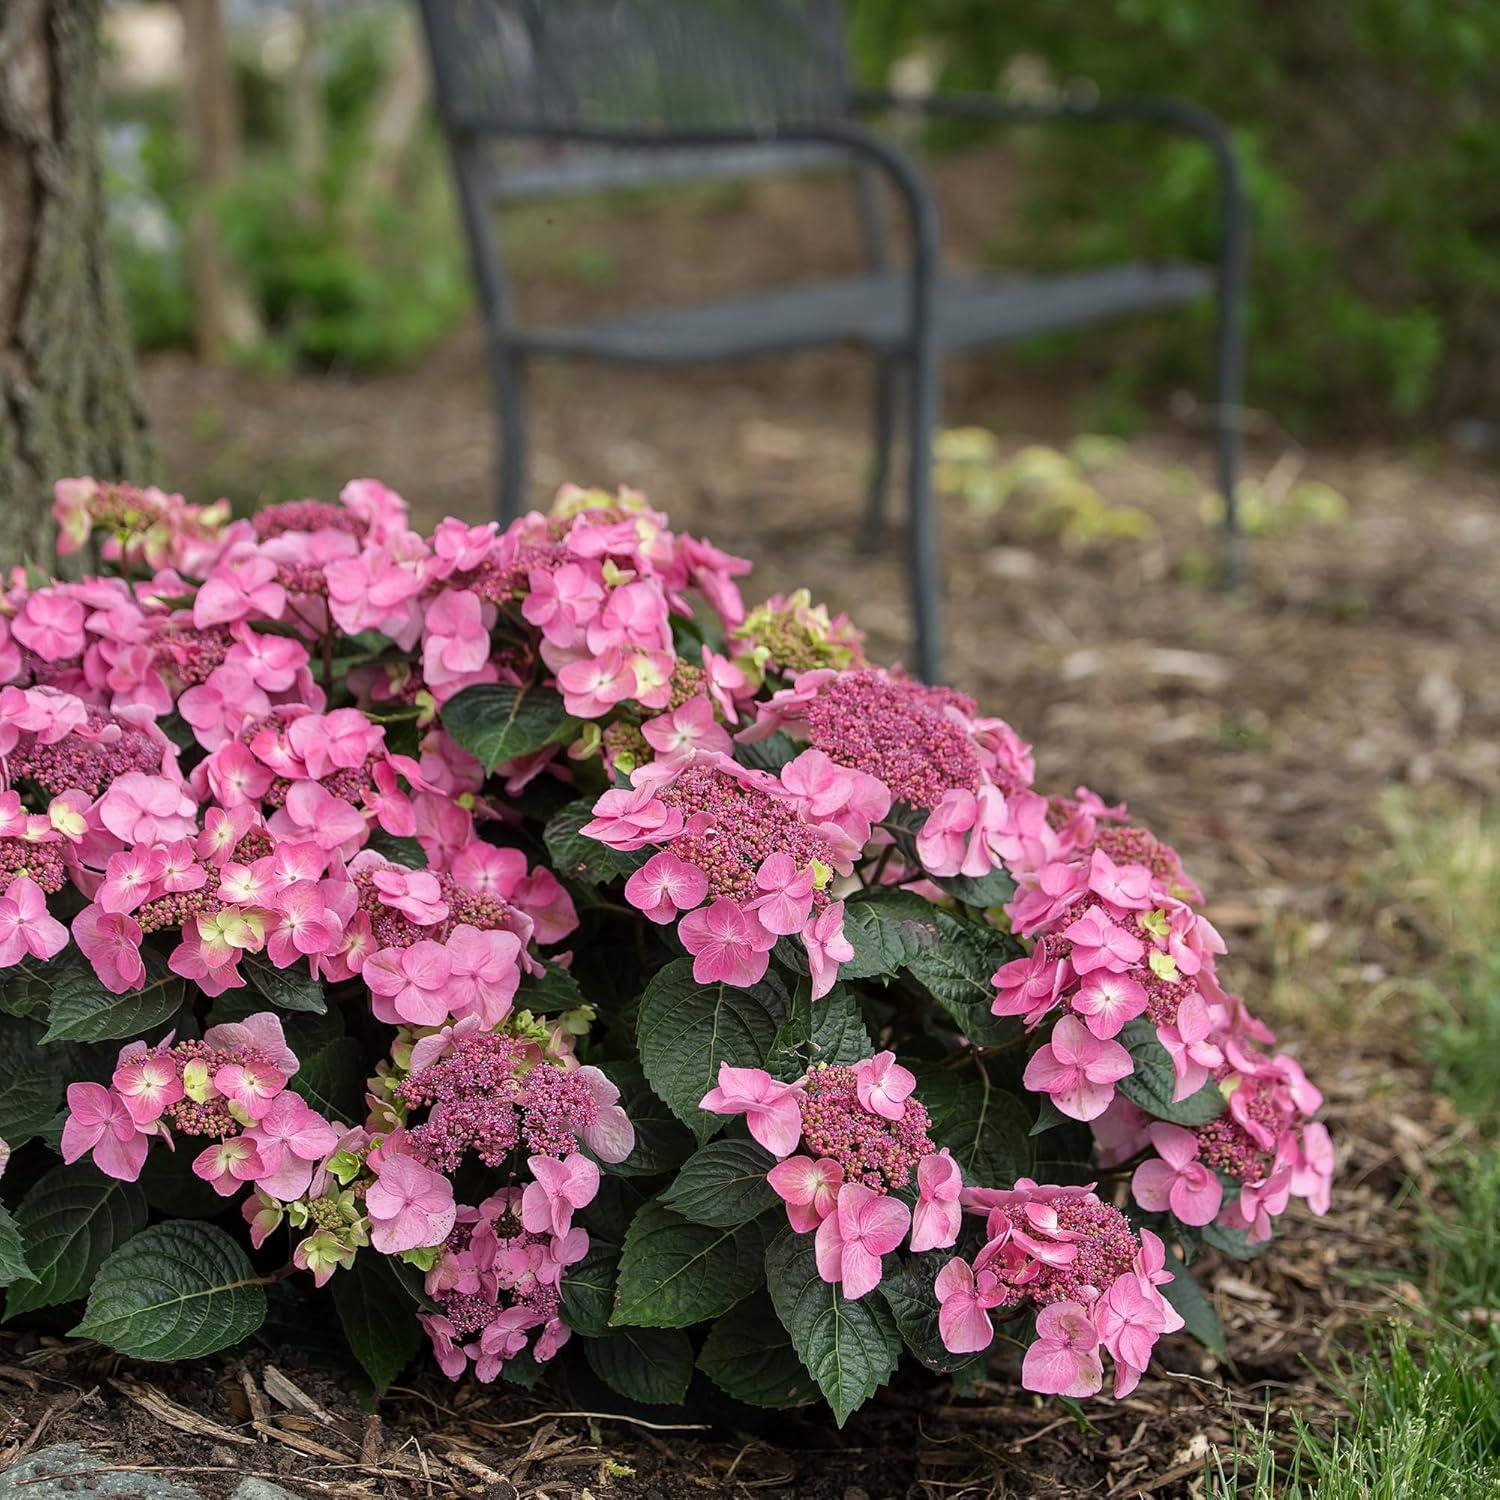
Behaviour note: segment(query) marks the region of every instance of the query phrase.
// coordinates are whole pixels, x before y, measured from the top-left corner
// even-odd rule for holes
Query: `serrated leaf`
[[[722,1229],[691,1223],[658,1200],[645,1204],[631,1223],[623,1245],[612,1326],[688,1327],[721,1314],[762,1284],[766,1230],[754,1221]]]
[[[521,978],[514,1000],[515,1009],[527,1009],[537,1014],[549,1014],[582,1006],[586,1003],[586,998],[577,980],[570,971],[555,963],[543,960],[543,975],[526,974]]]
[[[0,1016],[0,1137],[16,1148],[44,1132],[62,1107],[66,1084],[82,1077],[77,1047],[66,1041],[41,1048],[42,1025],[29,1019]]]
[[[53,983],[48,1029],[41,1040],[45,1044],[60,1041],[92,1042],[138,1036],[171,1017],[181,1006],[186,992],[185,981],[168,969],[166,959],[154,949],[142,949],[146,972],[141,987],[121,994],[114,994],[103,985],[84,956],[71,947],[53,961],[50,972]]]
[[[777,730],[765,738],[752,743],[736,744],[733,758],[742,765],[755,769],[776,773],[799,754],[801,749],[784,731]]]
[[[16,1017],[29,1017],[50,1002],[54,984],[50,976],[53,963],[28,957],[17,964],[0,971],[0,1014]]]
[[[652,850],[626,852],[615,850],[581,832],[582,827],[593,819],[594,798],[584,798],[570,803],[552,816],[545,826],[543,837],[557,874],[588,885],[599,885],[627,877],[650,857]]]
[[[1162,1294],[1184,1320],[1186,1332],[1220,1358],[1228,1357],[1224,1333],[1219,1317],[1210,1300],[1194,1276],[1168,1249],[1165,1253],[1165,1267],[1173,1273],[1173,1280],[1160,1286]]]
[[[1186,1126],[1203,1125],[1219,1116],[1227,1105],[1222,1093],[1212,1079],[1185,1100],[1173,1101],[1176,1082],[1171,1056],[1160,1041],[1154,1024],[1143,1018],[1135,1018],[1122,1029],[1116,1040],[1130,1053],[1135,1071],[1117,1082],[1116,1087],[1124,1097],[1155,1118]]]
[[[1256,1243],[1250,1243],[1246,1229],[1224,1227],[1213,1222],[1198,1230],[1202,1242],[1239,1261],[1250,1261],[1256,1259],[1266,1251],[1271,1243],[1269,1239]]]
[[[653,1405],[679,1405],[685,1397],[692,1378],[693,1352],[686,1334],[676,1329],[620,1328],[603,1337],[584,1339],[584,1351],[591,1369],[606,1385],[627,1399]]]
[[[589,1250],[581,1260],[568,1267],[562,1282],[562,1303],[565,1320],[576,1332],[587,1337],[600,1337],[608,1334],[616,1292],[621,1251],[617,1245],[591,1237]]]
[[[814,1235],[797,1235],[786,1225],[766,1251],[766,1277],[775,1310],[802,1363],[827,1400],[840,1428],[851,1414],[892,1376],[900,1355],[901,1340],[890,1311],[875,1293],[853,1302],[845,1298],[841,1289],[822,1280],[814,1259]]]
[[[722,984],[699,985],[692,977],[692,960],[684,958],[669,963],[652,978],[642,999],[637,1030],[640,1060],[653,1089],[703,1143],[727,1122],[698,1108],[702,1097],[716,1084],[720,1063],[741,1067],[765,1067],[779,1028],[790,1012],[790,998],[773,970],[749,990]]]
[[[676,1178],[661,1196],[661,1203],[692,1223],[717,1228],[733,1228],[759,1216],[780,1200],[766,1178],[777,1159],[752,1140],[715,1140],[700,1148],[681,1168]]]
[[[609,1060],[598,1065],[621,1091],[620,1103],[635,1128],[636,1142],[631,1154],[624,1162],[607,1164],[607,1174],[626,1177],[651,1176],[674,1170],[693,1153],[696,1140],[649,1085],[639,1064],[633,1061]]]
[[[17,1219],[34,1281],[10,1288],[6,1306],[6,1317],[80,1298],[87,1290],[104,1258],[143,1228],[147,1218],[147,1200],[139,1185],[107,1177],[86,1161],[52,1168],[31,1187],[17,1207]]]
[[[954,1248],[903,1256],[896,1265],[887,1262],[879,1288],[880,1294],[887,1304],[906,1347],[925,1367],[939,1373],[950,1373],[974,1364],[983,1365],[982,1356],[950,1353],[943,1344],[938,1327],[939,1304],[934,1287],[938,1272],[959,1250]]]
[[[356,1038],[338,1037],[315,1052],[301,1057],[298,1070],[289,1081],[288,1086],[331,1122],[347,1122],[363,1115],[363,1098],[367,1071],[363,1049]]]
[[[518,687],[501,684],[481,684],[462,689],[444,704],[441,715],[443,727],[456,743],[476,757],[489,773],[499,764],[529,755],[572,737],[580,722],[567,714],[561,696],[551,689],[533,685]]]
[[[137,1182],[149,1206],[170,1217],[189,1219],[213,1219],[224,1211],[224,1201],[206,1182],[191,1171],[192,1154],[184,1150],[175,1151],[153,1149],[148,1151]]]
[[[1000,906],[1011,899],[1016,889],[1014,880],[1006,869],[998,868],[981,877],[955,876],[938,878],[935,883],[949,895],[970,907],[985,908]]]
[[[1013,937],[986,924],[973,922],[940,909],[935,911],[941,941],[913,956],[906,967],[950,1014],[962,1033],[978,1047],[1002,1046],[1018,1037],[1022,1028],[1018,1017],[996,1017],[990,1009],[996,995],[991,979],[999,967],[1022,954],[1021,946]]]
[[[790,1014],[777,1031],[768,1068],[778,1078],[786,1082],[801,1076],[814,1064],[850,1064],[872,1055],[875,1050],[855,995],[839,983],[820,1000],[812,1001],[810,984],[798,984],[792,1002]]]
[[[845,903],[844,934],[854,950],[854,958],[841,966],[840,974],[846,979],[888,977],[941,940],[933,904],[911,892],[885,889],[857,893]]]
[[[698,1357],[698,1367],[730,1397],[766,1409],[783,1410],[807,1405],[819,1399],[819,1389],[804,1369],[790,1338],[780,1324],[769,1296],[764,1290],[740,1303],[716,1321],[705,1339]]]
[[[383,1393],[418,1352],[423,1342],[422,1330],[416,1319],[416,1308],[393,1272],[388,1257],[368,1252],[356,1256],[353,1265],[332,1277],[333,1303],[350,1348],[379,1395]]]
[[[266,1315],[266,1293],[243,1249],[223,1231],[209,1224],[174,1220],[146,1228],[106,1257],[94,1281],[83,1320],[71,1332],[71,1336],[92,1338],[129,1357],[150,1360],[192,1359],[233,1345],[255,1332]]]
[[[15,1282],[36,1280],[27,1262],[20,1230],[15,1220],[4,1206],[0,1204],[0,1286],[8,1286]]]
[[[916,1097],[927,1107],[932,1121],[930,1134],[939,1145],[948,1147],[970,1184],[1007,1185],[1030,1171],[1034,1155],[1030,1139],[1032,1116],[1016,1096],[994,1084],[982,1071],[929,1068],[920,1073]]]
[[[392,835],[377,826],[371,829],[366,847],[380,854],[389,861],[413,869],[428,869],[427,854],[419,840],[414,837]]]
[[[280,1010],[320,1015],[326,1012],[322,983],[313,976],[305,960],[300,960],[293,967],[278,968],[265,953],[247,954],[241,960],[242,972],[249,983],[268,1002]]]

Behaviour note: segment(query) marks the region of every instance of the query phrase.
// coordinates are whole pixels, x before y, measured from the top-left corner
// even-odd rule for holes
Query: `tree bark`
[[[110,272],[98,133],[100,0],[4,0],[0,5],[0,566],[30,558],[45,566],[53,560],[49,520],[52,483],[59,477],[90,473],[102,479],[144,479],[148,455],[144,416],[136,393],[122,308]]]

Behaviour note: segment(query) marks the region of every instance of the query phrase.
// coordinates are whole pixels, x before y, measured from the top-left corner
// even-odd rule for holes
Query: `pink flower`
[[[183,1097],[184,1091],[178,1068],[170,1057],[153,1056],[139,1042],[123,1049],[111,1080],[112,1086],[122,1099],[127,1110],[137,1125],[143,1127],[152,1124],[166,1108]]]
[[[1097,907],[1093,907],[1064,930],[1062,936],[1073,945],[1070,957],[1074,969],[1082,977],[1099,968],[1104,968],[1116,973],[1122,973],[1140,961],[1146,951],[1141,940],[1113,922]]]
[[[60,1149],[64,1162],[70,1164],[91,1151],[94,1164],[105,1174],[124,1181],[136,1181],[143,1166],[150,1138],[140,1131],[120,1095],[98,1083],[74,1083],[67,1088],[68,1118],[62,1131]]]
[[[1117,865],[1103,849],[1095,849],[1092,853],[1089,876],[1089,889],[1113,906],[1128,910],[1148,910],[1153,904],[1151,892],[1153,879],[1150,869],[1140,864]]]
[[[1173,1095],[1174,1103],[1192,1096],[1209,1081],[1212,1071],[1223,1062],[1223,1052],[1212,1039],[1213,1019],[1208,1006],[1200,994],[1195,991],[1180,1002],[1174,1023],[1157,1027],[1158,1038],[1171,1056],[1177,1081]]]
[[[700,1100],[700,1108],[721,1115],[746,1115],[750,1135],[776,1157],[785,1157],[795,1150],[801,1136],[801,1113],[798,1103],[799,1089],[797,1085],[777,1082],[764,1069],[735,1067],[721,1061],[716,1085]]]
[[[587,1089],[599,1109],[594,1123],[585,1126],[582,1132],[584,1142],[592,1152],[602,1160],[611,1164],[626,1161],[635,1147],[635,1130],[624,1109],[619,1104],[620,1090],[599,1068],[586,1064],[578,1070],[577,1076]]]
[[[817,1226],[814,1258],[823,1281],[842,1286],[845,1299],[856,1300],[876,1288],[881,1278],[881,1258],[898,1246],[910,1226],[910,1210],[900,1200],[877,1193],[860,1183],[845,1182],[839,1190],[835,1210]]]
[[[1293,1169],[1290,1191],[1306,1200],[1312,1211],[1320,1216],[1326,1213],[1330,1205],[1332,1180],[1335,1166],[1335,1153],[1328,1131],[1322,1123],[1314,1121],[1304,1125]]]
[[[785,1204],[790,1226],[799,1234],[815,1230],[834,1210],[844,1178],[843,1166],[829,1158],[816,1159],[796,1154],[776,1164],[767,1174],[767,1181]]]
[[[257,1176],[259,1190],[282,1202],[293,1202],[308,1192],[315,1165],[335,1150],[340,1136],[325,1118],[310,1108],[300,1096],[289,1090],[279,1094],[259,1122],[244,1132],[244,1138],[253,1142],[261,1159],[263,1169]]]
[[[396,864],[373,869],[370,881],[379,893],[382,904],[402,914],[419,926],[431,926],[445,921],[449,915],[449,905],[442,897],[442,889],[436,877],[428,870],[409,870]]]
[[[28,876],[19,875],[11,880],[4,896],[0,898],[0,968],[9,967],[18,963],[27,955],[46,960],[60,952],[68,944],[68,928],[48,913],[45,895],[39,885]]]
[[[140,950],[143,936],[140,925],[129,914],[109,914],[96,904],[90,904],[74,918],[72,926],[73,937],[103,984],[113,993],[123,993],[138,986],[144,977],[145,969]]]
[[[1143,985],[1128,976],[1104,970],[1094,970],[1083,982],[1070,1001],[1072,1009],[1085,1017],[1085,1023],[1095,1036],[1104,1039],[1114,1038],[1128,1021],[1143,1013],[1147,1007],[1148,995]]]
[[[15,639],[45,661],[58,662],[82,655],[84,647],[84,606],[59,588],[45,588],[29,596],[21,611],[10,624],[10,630]]]
[[[209,1184],[220,1197],[229,1197],[244,1184],[262,1175],[266,1169],[254,1142],[245,1136],[236,1136],[208,1146],[195,1157],[192,1163],[192,1173]]]
[[[574,717],[588,719],[601,717],[618,703],[637,694],[637,681],[634,666],[619,647],[612,647],[597,657],[568,663],[557,673],[557,683],[563,694],[565,710]]]
[[[1294,1150],[1285,1144],[1278,1148],[1270,1174],[1261,1182],[1244,1184],[1238,1197],[1222,1209],[1218,1222],[1228,1228],[1246,1230],[1248,1243],[1262,1243],[1271,1237],[1271,1219],[1285,1211],[1290,1198]]]
[[[888,1050],[855,1064],[857,1096],[862,1107],[872,1113],[894,1122],[902,1119],[906,1111],[906,1101],[916,1087],[915,1075],[897,1062],[894,1053]]]
[[[196,594],[193,607],[193,624],[199,631],[218,624],[228,624],[254,615],[280,620],[285,608],[286,591],[277,581],[278,566],[271,559],[262,555],[251,545],[235,546],[214,568]]]
[[[593,808],[594,818],[582,827],[581,833],[619,851],[632,852],[651,844],[665,844],[683,830],[683,816],[680,809],[667,807],[648,785],[630,790],[620,789],[604,792]]]
[[[588,649],[596,653],[613,646],[629,646],[645,651],[670,651],[672,646],[667,603],[658,580],[651,579],[627,583],[612,589],[603,610],[587,632]]]
[[[231,1101],[232,1112],[246,1123],[257,1122],[267,1114],[274,1100],[286,1085],[286,1076],[269,1062],[257,1060],[244,1063],[227,1063],[216,1070],[212,1079],[214,1087]]]
[[[939,1301],[939,1333],[945,1348],[955,1354],[977,1353],[987,1349],[993,1341],[994,1329],[988,1310],[1005,1300],[1005,1291],[993,1271],[982,1269],[976,1274],[968,1262],[955,1256],[940,1269],[933,1288]]]
[[[1093,1321],[1102,1342],[1116,1362],[1115,1399],[1121,1399],[1134,1390],[1149,1363],[1154,1345],[1168,1324],[1164,1312],[1170,1306],[1150,1281],[1132,1271],[1118,1276],[1093,1308]]]
[[[755,874],[755,885],[763,894],[752,899],[744,910],[754,912],[760,924],[766,931],[779,936],[796,934],[807,924],[811,911],[815,888],[815,871],[809,866],[800,869],[789,854],[777,852],[764,859]]]
[[[447,1019],[450,1012],[447,995],[453,966],[447,949],[434,941],[423,939],[404,949],[383,948],[367,958],[360,972],[375,998],[372,1008],[377,1018],[390,1024],[437,1025]]]
[[[670,763],[687,758],[699,751],[721,752],[726,755],[732,754],[733,743],[727,731],[715,719],[713,704],[707,696],[700,694],[666,715],[646,720],[640,728],[647,741],[658,753],[660,759]]]
[[[287,1044],[280,1019],[274,1012],[262,1011],[247,1016],[243,1021],[221,1023],[206,1029],[203,1039],[210,1047],[231,1051],[240,1048],[253,1048],[261,1054],[268,1063],[287,1078],[294,1076],[299,1068],[299,1061]]]
[[[890,810],[891,794],[883,782],[868,773],[836,764],[823,750],[809,747],[781,768],[780,777],[783,786],[807,817],[814,822],[829,822],[840,828],[855,844],[862,846],[869,840],[873,824],[884,818]]]
[[[381,726],[373,723],[358,709],[344,708],[325,714],[308,714],[292,720],[286,728],[285,738],[287,747],[305,769],[307,777],[318,781],[340,769],[352,770],[361,767],[380,750],[384,738]],[[256,735],[257,747],[261,738]]]
[[[477,1015],[485,1029],[493,1029],[509,1014],[520,979],[520,939],[509,931],[482,930],[461,922],[454,927],[446,943],[451,969],[446,1001],[454,1016]]]
[[[708,876],[699,868],[666,850],[654,855],[630,877],[625,886],[625,898],[652,921],[660,925],[672,923],[680,912],[691,910],[702,902],[708,890]]]
[[[922,1157],[917,1168],[918,1202],[913,1213],[913,1226],[910,1247],[914,1253],[952,1246],[957,1239],[961,1222],[962,1171],[946,1148]]]
[[[523,1227],[530,1233],[548,1233],[561,1237],[569,1232],[574,1211],[589,1204],[599,1191],[600,1175],[597,1165],[582,1153],[575,1153],[563,1161],[535,1154],[528,1159],[528,1167],[535,1180],[527,1184],[522,1194],[521,1213]]]
[[[840,901],[828,905],[804,927],[801,936],[807,953],[812,981],[811,999],[818,1000],[825,996],[836,981],[839,965],[854,958],[854,949],[843,933],[844,903]]]
[[[1092,1120],[1105,1111],[1114,1093],[1113,1083],[1135,1071],[1130,1055],[1119,1043],[1094,1037],[1078,1019],[1065,1014],[1056,1023],[1050,1041],[1031,1056],[1022,1079],[1027,1088],[1050,1095],[1059,1111],[1077,1120]]]
[[[916,841],[918,857],[926,871],[937,877],[964,875],[977,878],[985,875],[999,863],[998,841],[1005,823],[1006,806],[1004,797],[995,786],[981,786],[977,792],[961,788],[950,788],[928,816]]]
[[[1076,1398],[1097,1394],[1102,1384],[1103,1375],[1098,1333],[1081,1303],[1066,1301],[1052,1304],[1041,1309],[1036,1318],[1037,1339],[1028,1349],[1023,1361],[1022,1382],[1025,1389],[1042,1394],[1059,1394]]]
[[[1141,1163],[1132,1177],[1132,1191],[1137,1203],[1150,1212],[1170,1211],[1184,1224],[1198,1227],[1210,1223],[1219,1212],[1224,1189],[1217,1175],[1198,1159],[1200,1152],[1198,1138],[1189,1130],[1167,1123],[1155,1123],[1149,1127],[1150,1141],[1160,1157]]]
[[[325,851],[339,851],[347,856],[363,844],[369,832],[364,815],[348,802],[331,794],[321,783],[313,781],[296,781],[288,790],[284,804],[270,819],[269,830],[282,838],[307,839]]]
[[[269,904],[273,913],[266,935],[266,953],[278,968],[290,968],[302,958],[332,951],[342,939],[342,923],[327,910],[323,894],[315,881],[295,882],[274,894]]]
[[[679,922],[678,935],[687,951],[694,956],[693,977],[698,984],[724,983],[743,988],[758,982],[769,967],[769,950],[775,946],[776,937],[728,897],[720,896],[708,906],[688,913]]]
[[[1042,938],[1030,955],[1007,962],[996,971],[991,980],[998,992],[991,1006],[992,1013],[999,1016],[1021,1016],[1028,1028],[1034,1027],[1055,1005],[1062,990],[1072,979],[1072,968],[1066,959],[1058,960],[1049,957],[1046,940]]]
[[[98,803],[98,819],[108,831],[127,844],[148,844],[196,836],[196,804],[181,785],[164,777],[131,770],[113,781]]]
[[[178,701],[178,711],[192,728],[200,745],[209,750],[222,748],[243,730],[246,725],[270,712],[270,699],[241,665],[227,662],[212,672],[206,680],[184,692]]]
[[[414,1249],[440,1244],[452,1229],[457,1217],[451,1182],[407,1155],[386,1156],[376,1169],[377,1180],[366,1191],[365,1206],[370,1222],[370,1244],[382,1254],[395,1255]]]
[[[442,686],[475,673],[485,666],[490,652],[490,640],[483,616],[483,608],[477,595],[467,589],[442,592],[424,615],[423,677],[430,687]]]
[[[594,572],[575,562],[569,562],[550,572],[545,569],[532,569],[529,576],[530,590],[522,605],[523,617],[540,629],[545,639],[558,647],[569,648],[581,641],[586,626],[596,615],[604,597],[603,587]]]

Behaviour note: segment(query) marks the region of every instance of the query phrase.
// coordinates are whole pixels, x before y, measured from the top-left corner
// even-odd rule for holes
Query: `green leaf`
[[[1002,868],[998,868],[981,877],[956,876],[937,878],[936,884],[955,899],[971,907],[988,908],[1002,905],[1014,895],[1015,883],[1009,872]]]
[[[884,889],[856,893],[845,904],[844,934],[854,950],[854,958],[841,966],[840,973],[844,979],[888,977],[939,942],[940,933],[933,904],[908,891]]]
[[[629,1400],[655,1405],[679,1405],[686,1396],[693,1372],[693,1351],[686,1334],[676,1329],[620,1328],[603,1337],[584,1339],[584,1351],[591,1369],[606,1385]]]
[[[363,1048],[356,1038],[338,1037],[317,1051],[302,1056],[298,1070],[289,1081],[288,1086],[331,1122],[346,1122],[363,1117],[363,1098],[367,1073]]]
[[[601,1069],[621,1091],[620,1101],[636,1131],[636,1144],[624,1162],[607,1164],[606,1170],[610,1175],[629,1177],[651,1176],[674,1170],[690,1156],[696,1141],[648,1084],[639,1064],[633,1061],[609,1060],[599,1064]]]
[[[544,959],[542,976],[523,975],[514,998],[515,1009],[528,1009],[537,1014],[548,1014],[575,1008],[586,1004],[586,998],[577,980],[570,971]]]
[[[1019,1018],[994,1016],[991,1007],[996,994],[991,978],[1000,966],[1021,955],[1022,949],[1013,937],[986,924],[970,921],[938,908],[935,912],[940,934],[940,943],[915,955],[906,967],[949,1013],[963,1034],[978,1047],[1002,1046],[1019,1036],[1022,1029]]]
[[[312,975],[304,960],[289,968],[278,968],[265,953],[247,954],[242,958],[241,967],[245,977],[267,1002],[281,1010],[321,1015],[327,1010],[321,982]]]
[[[145,1226],[148,1210],[142,1187],[105,1176],[87,1161],[52,1168],[31,1187],[17,1207],[17,1220],[35,1281],[8,1291],[6,1317],[80,1298],[87,1290],[103,1260]]]
[[[943,1344],[938,1327],[939,1303],[933,1286],[939,1271],[959,1251],[955,1248],[904,1256],[894,1268],[888,1262],[878,1290],[890,1309],[905,1345],[925,1367],[939,1373],[951,1373],[969,1365],[984,1364],[981,1356],[950,1353]]]
[[[764,739],[751,743],[740,743],[735,746],[733,758],[744,766],[775,773],[799,754],[801,749],[784,731],[777,730]]]
[[[730,1397],[758,1407],[781,1410],[807,1405],[817,1400],[820,1392],[803,1367],[790,1338],[780,1324],[768,1294],[764,1290],[737,1305],[712,1325],[699,1353],[698,1367]]]
[[[938,1144],[949,1148],[969,1184],[1009,1184],[1030,1171],[1034,1152],[1029,1138],[1033,1118],[1018,1097],[992,1083],[982,1071],[929,1068],[920,1073],[916,1097],[927,1107],[932,1121],[930,1133]]]
[[[725,1312],[762,1283],[766,1230],[754,1221],[725,1229],[693,1224],[655,1199],[638,1211],[627,1232],[621,1258],[613,1326],[687,1327]]]
[[[725,1119],[699,1109],[700,1099],[716,1084],[720,1063],[741,1067],[765,1067],[779,1028],[790,1012],[790,998],[773,970],[748,991],[720,983],[700,986],[692,977],[692,959],[682,958],[667,965],[652,978],[643,997],[638,1020],[638,1046],[643,1069],[654,1090],[703,1143],[725,1125]]]
[[[1233,1259],[1241,1261],[1251,1261],[1263,1254],[1272,1242],[1267,1240],[1252,1244],[1245,1229],[1224,1227],[1211,1222],[1198,1231],[1203,1243],[1217,1249]]]
[[[610,1316],[614,1306],[621,1252],[619,1246],[591,1235],[589,1250],[582,1260],[568,1267],[562,1283],[562,1298],[565,1321],[578,1333],[590,1338],[606,1336],[610,1330]]]
[[[71,1332],[72,1336],[92,1338],[129,1357],[150,1360],[191,1359],[234,1345],[256,1331],[266,1315],[266,1295],[244,1250],[221,1229],[199,1222],[175,1221],[158,1224],[137,1234],[105,1259],[94,1281],[83,1320]]]
[[[797,985],[789,1017],[779,1026],[768,1066],[773,1075],[786,1082],[802,1076],[809,1067],[819,1063],[850,1064],[872,1055],[874,1048],[856,997],[845,985],[837,984],[821,999],[813,1002],[809,983]]]
[[[411,869],[424,869],[428,867],[427,855],[420,842],[415,837],[395,836],[376,826],[371,831],[366,847],[380,854],[388,860]]]
[[[766,1279],[777,1314],[802,1363],[830,1405],[839,1426],[892,1375],[899,1358],[902,1342],[888,1307],[876,1294],[852,1302],[844,1297],[842,1289],[825,1282],[818,1273],[814,1257],[814,1235],[797,1235],[787,1225],[766,1250]]]
[[[392,1272],[389,1258],[369,1251],[356,1257],[353,1265],[332,1277],[333,1303],[350,1348],[379,1395],[383,1393],[418,1352],[424,1336],[416,1318],[416,1308],[398,1278]]]
[[[27,1019],[0,1016],[0,1135],[13,1149],[45,1131],[62,1106],[66,1085],[82,1076],[77,1048],[66,1041],[41,1049],[42,1024]]]
[[[545,826],[543,837],[557,874],[588,885],[599,885],[627,877],[651,856],[652,850],[628,852],[617,851],[581,832],[582,827],[593,819],[594,798],[585,798],[572,802],[552,816]]]
[[[194,1174],[190,1168],[194,1152],[151,1149],[147,1153],[138,1181],[148,1205],[168,1217],[187,1219],[213,1219],[223,1213],[225,1202],[208,1183]]]
[[[1173,1280],[1160,1286],[1162,1294],[1184,1320],[1186,1332],[1220,1358],[1227,1358],[1227,1351],[1223,1328],[1214,1307],[1195,1277],[1168,1249],[1165,1254],[1165,1267],[1173,1273]]]
[[[52,976],[54,961],[40,961],[33,958],[26,958],[16,965],[0,971],[0,1014],[16,1017],[27,1017],[50,1002],[54,986]]]
[[[34,1281],[35,1277],[28,1266],[20,1230],[15,1220],[4,1206],[0,1204],[0,1286],[6,1286],[21,1280]]]
[[[89,963],[77,949],[69,948],[52,963],[53,990],[48,1028],[41,1040],[44,1044],[59,1041],[91,1042],[139,1036],[172,1016],[182,1005],[186,989],[184,980],[168,969],[165,957],[149,947],[142,950],[146,973],[141,987],[122,994],[114,994],[98,979]]]
[[[1116,1086],[1122,1095],[1150,1115],[1179,1125],[1196,1126],[1208,1123],[1223,1112],[1226,1102],[1216,1084],[1210,1080],[1188,1098],[1174,1103],[1173,1097],[1176,1081],[1171,1056],[1159,1040],[1155,1025],[1147,1019],[1138,1017],[1123,1027],[1116,1040],[1131,1054],[1135,1072],[1119,1080]]]
[[[715,1140],[702,1147],[687,1161],[661,1198],[661,1203],[694,1224],[730,1229],[757,1217],[780,1200],[766,1178],[777,1159],[750,1139]]]
[[[480,684],[463,689],[446,702],[441,713],[443,727],[456,742],[479,760],[488,773],[496,766],[569,739],[576,731],[580,722],[566,713],[561,696],[547,688],[531,685],[520,687],[498,684]]]

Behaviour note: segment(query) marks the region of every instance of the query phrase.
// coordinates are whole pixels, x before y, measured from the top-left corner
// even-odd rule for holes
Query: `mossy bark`
[[[48,517],[53,480],[71,474],[142,481],[149,456],[144,417],[134,384],[124,316],[109,267],[104,193],[99,148],[99,0],[0,0],[0,566],[30,558],[46,565],[52,557]]]

